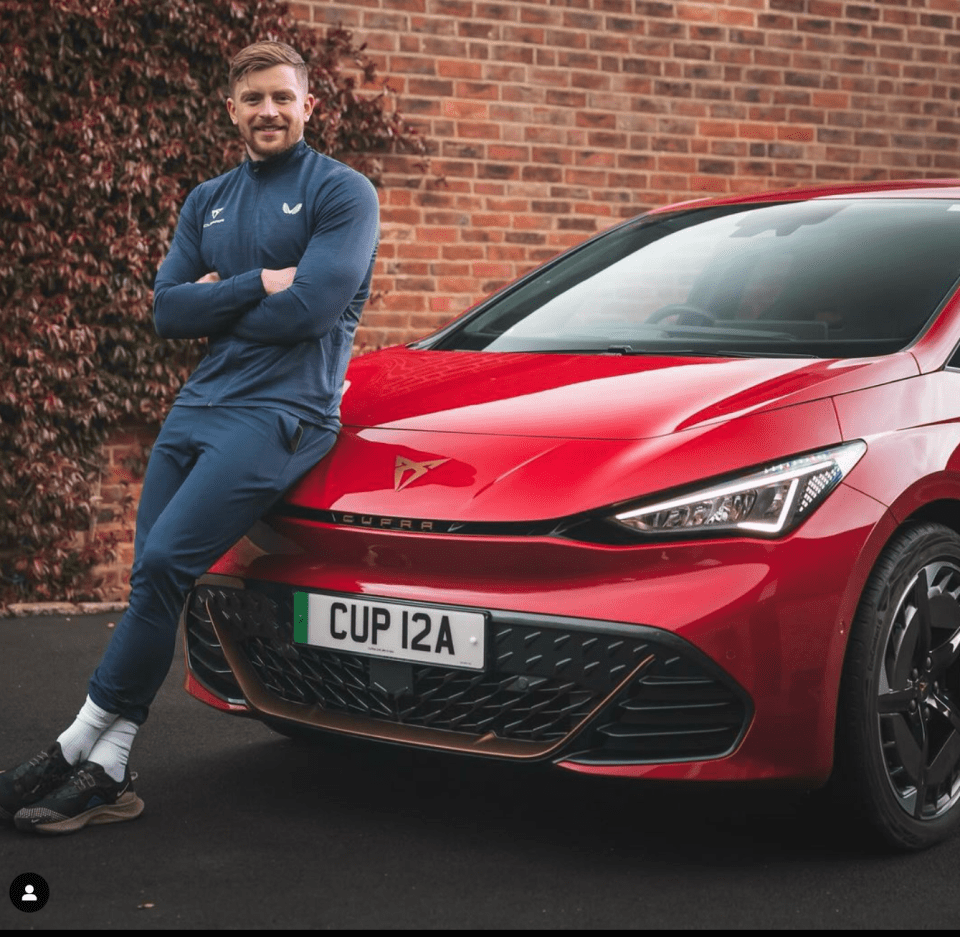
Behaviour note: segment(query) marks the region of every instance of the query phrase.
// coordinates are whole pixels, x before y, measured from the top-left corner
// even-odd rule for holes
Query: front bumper
[[[232,706],[248,705],[256,714],[297,724],[419,746],[522,760],[552,759],[583,765],[647,764],[720,758],[734,750],[746,731],[753,709],[747,694],[707,657],[679,637],[650,627],[520,613],[492,612],[489,624],[489,664],[482,672],[416,665],[294,644],[292,589],[272,583],[248,582],[246,589],[201,584],[190,593],[185,620],[187,659],[193,678],[213,696]]]
[[[837,698],[847,634],[866,578],[895,523],[881,504],[842,484],[823,507],[789,537],[778,541],[725,540],[612,546],[540,536],[452,536],[345,528],[304,518],[267,517],[270,536],[239,545],[211,570],[220,583],[248,588],[193,591],[185,618],[190,692],[221,709],[378,739],[512,759],[551,760],[570,770],[623,776],[711,781],[783,780],[809,787],[824,783],[832,768]],[[361,658],[292,645],[289,599],[295,589],[486,610],[493,620],[488,649],[500,638],[514,653],[503,664],[493,652],[482,675],[413,666],[390,667]]]

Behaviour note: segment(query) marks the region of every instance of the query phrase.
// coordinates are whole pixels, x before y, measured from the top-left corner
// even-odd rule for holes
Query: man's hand
[[[279,270],[272,270],[264,268],[261,272],[261,280],[267,295],[272,295],[286,289],[292,285],[297,268],[295,267],[289,267]]]
[[[272,295],[288,288],[292,285],[296,273],[297,267],[290,267],[279,270],[261,269],[261,280],[267,295]],[[216,283],[221,279],[217,272],[212,271],[199,278],[195,283]]]

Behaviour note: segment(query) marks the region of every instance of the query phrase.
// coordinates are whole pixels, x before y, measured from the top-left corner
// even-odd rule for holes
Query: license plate
[[[380,600],[302,592],[294,592],[294,639],[295,643],[352,653],[439,666],[482,670],[484,666],[485,615],[481,613],[427,606],[416,606]]]

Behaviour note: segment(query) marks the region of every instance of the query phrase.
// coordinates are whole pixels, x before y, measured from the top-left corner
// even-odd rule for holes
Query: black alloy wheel
[[[851,629],[838,712],[837,780],[849,803],[889,844],[902,849],[922,849],[941,841],[960,826],[960,535],[941,524],[927,523],[905,527],[887,545],[869,579]]]

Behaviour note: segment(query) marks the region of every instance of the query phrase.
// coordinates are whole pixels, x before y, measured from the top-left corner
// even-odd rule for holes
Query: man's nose
[[[264,97],[261,109],[261,114],[267,116],[273,116],[278,115],[279,111],[275,103],[271,97],[267,96]]]

